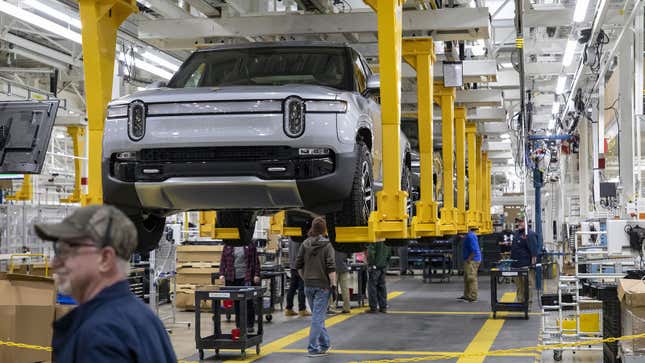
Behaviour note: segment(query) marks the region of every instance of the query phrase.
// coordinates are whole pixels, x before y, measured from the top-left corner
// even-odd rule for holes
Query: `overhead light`
[[[511,136],[507,133],[503,133],[505,134],[501,134],[500,137],[500,138],[505,139],[509,139],[510,137]]]
[[[503,62],[505,63],[500,63],[500,66],[503,68],[512,68],[513,66],[513,64],[509,62]]]
[[[560,103],[556,101],[556,103],[555,101],[552,107],[552,114],[554,114],[554,115],[559,113],[559,111]]]
[[[576,0],[576,6],[574,11],[573,20],[574,22],[578,23],[584,21],[585,19],[589,3],[589,0]]]
[[[151,61],[172,71],[175,72],[179,69],[179,65],[173,63],[154,54],[150,52],[146,51],[141,55],[145,58]]]
[[[573,58],[577,45],[577,41],[575,40],[568,40],[566,46],[562,61],[564,66],[567,67],[572,63]]]
[[[566,75],[563,75],[559,76],[556,87],[556,94],[563,94],[566,84],[567,77]]]
[[[0,1],[0,12],[4,13],[22,21],[28,23],[65,38],[82,45],[82,39],[81,34],[70,30],[62,26],[40,16],[34,14],[21,8],[15,6],[5,1]]]
[[[36,0],[25,0],[24,3],[25,4],[40,12],[62,21],[78,29],[81,29],[81,21],[77,18],[68,15],[55,9],[48,6]]]
[[[140,59],[135,57],[134,60],[134,65],[135,67],[168,80],[172,78],[173,74],[163,69],[146,62]],[[119,53],[119,60],[125,63],[126,59],[124,53]]]

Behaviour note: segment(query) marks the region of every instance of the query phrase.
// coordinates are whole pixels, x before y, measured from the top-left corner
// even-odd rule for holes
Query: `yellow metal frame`
[[[381,88],[381,112],[383,143],[382,147],[383,163],[383,190],[377,193],[377,210],[371,213],[368,222],[368,226],[348,227],[336,227],[336,242],[373,242],[385,239],[409,239],[408,226],[408,215],[406,211],[407,197],[407,192],[401,190],[400,183],[401,179],[400,140],[400,99],[401,95],[400,84],[402,48],[402,0],[369,0],[365,2],[377,11],[379,57]]]
[[[74,162],[75,179],[74,180],[74,188],[71,195],[65,198],[60,199],[60,203],[77,203],[81,202],[81,195],[82,161],[81,159],[84,154],[84,149],[81,145],[80,139],[85,136],[85,127],[81,126],[67,126],[67,132],[72,139],[73,147],[73,152],[75,157]]]
[[[286,218],[286,214],[283,210],[271,216],[270,221],[270,225],[269,234],[285,236],[302,236],[302,231],[300,227],[289,227],[285,225]]]
[[[21,187],[14,195],[6,196],[5,199],[9,201],[28,201],[32,200],[33,196],[33,186],[31,178],[31,174],[23,174],[23,181]]]
[[[441,83],[434,84],[434,94],[435,100],[439,101],[442,114],[442,159],[443,169],[442,173],[443,185],[443,207],[441,208],[440,227],[442,234],[453,234],[457,233],[457,210],[454,203],[454,184],[453,180],[454,164],[454,124],[455,112],[454,103],[456,92],[455,87],[446,87]]]
[[[457,203],[456,220],[455,220],[458,232],[467,232],[468,228],[466,220],[466,177],[465,173],[466,153],[466,123],[467,111],[465,107],[457,107],[455,110],[455,144],[457,184]]]
[[[433,65],[436,59],[434,52],[434,46],[432,38],[409,38],[403,40],[403,60],[416,70],[417,78],[417,90],[418,108],[417,115],[420,162],[420,181],[421,191],[420,200],[416,202],[416,214],[412,219],[410,227],[410,237],[415,238],[440,235],[438,212],[438,205],[434,198],[433,192],[434,188],[433,175],[434,170],[433,139],[433,97],[434,93],[433,70]]]
[[[28,253],[24,254],[12,254],[10,255],[9,264],[9,273],[13,273],[15,267],[13,258],[35,257],[42,257],[44,261],[45,272],[45,276],[49,276],[49,270],[48,259],[47,255],[43,254],[35,254]]]
[[[476,124],[472,122],[468,122],[466,126],[466,135],[468,147],[468,195],[469,207],[467,213],[467,223],[469,228],[480,228],[480,222],[478,201],[478,181],[479,177],[478,172],[478,160],[480,153],[480,149],[477,148]]]
[[[217,221],[217,215],[216,211],[200,211],[199,218],[199,233],[200,237],[208,237],[214,239],[239,239],[240,237],[238,228],[228,228],[216,227]]]
[[[82,39],[84,74],[86,89],[86,100],[88,119],[89,150],[88,159],[88,193],[82,197],[82,204],[102,204],[102,180],[101,169],[102,147],[102,137],[107,104],[111,101],[117,30],[123,21],[131,14],[138,11],[136,0],[79,0],[79,4],[82,27]]]

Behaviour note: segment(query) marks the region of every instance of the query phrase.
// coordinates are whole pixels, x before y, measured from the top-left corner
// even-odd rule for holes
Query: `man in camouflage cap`
[[[52,262],[52,269],[60,293],[71,295],[80,305],[54,323],[53,358],[55,362],[147,362],[176,363],[176,358],[168,336],[161,322],[143,302],[131,293],[127,279],[130,259],[137,245],[137,233],[134,225],[125,214],[112,206],[94,205],[77,209],[59,223],[49,224],[37,224],[33,227],[40,238],[54,242],[55,257]]]

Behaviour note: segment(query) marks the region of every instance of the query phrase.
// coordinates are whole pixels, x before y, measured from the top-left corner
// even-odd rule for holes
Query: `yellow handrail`
[[[42,257],[44,261],[45,269],[45,276],[49,276],[48,265],[48,259],[47,255],[43,254],[42,254],[23,253],[25,254],[11,254],[10,256],[9,273],[13,273],[14,269],[14,257]]]

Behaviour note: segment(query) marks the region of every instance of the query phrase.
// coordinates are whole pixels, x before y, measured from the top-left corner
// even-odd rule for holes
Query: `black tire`
[[[553,355],[553,359],[556,361],[561,361],[562,359],[562,353],[564,353],[560,350],[554,350]]]
[[[370,214],[375,208],[376,203],[374,189],[374,183],[372,169],[372,160],[370,151],[366,144],[362,141],[357,141],[357,147],[359,151],[359,156],[355,168],[350,195],[343,203],[343,208],[338,212],[327,215],[327,222],[330,239],[334,248],[340,252],[352,253],[364,251],[367,245],[364,243],[339,243],[335,242],[335,226],[363,226],[367,225]]]
[[[411,171],[407,166],[404,166],[402,170],[401,179],[401,190],[406,191],[408,194],[406,209],[408,216],[408,223],[411,223],[413,214],[413,206],[414,204],[412,198]],[[409,243],[411,239],[386,239],[385,244],[390,247],[406,247]]]
[[[268,314],[270,315],[266,315],[265,318],[267,322],[271,322],[272,320],[272,315]]]
[[[243,246],[249,243],[253,238],[256,221],[256,214],[252,212],[236,211],[217,211],[217,227],[228,228],[238,228],[240,236],[240,239],[225,239],[223,244],[235,246]]]
[[[199,357],[200,361],[203,360],[204,360],[204,352],[201,348],[198,352]]]
[[[129,216],[137,229],[138,243],[136,252],[141,253],[146,253],[157,248],[165,229],[165,217],[150,214],[145,216],[143,215]]]

